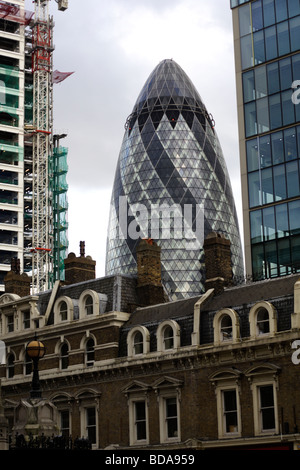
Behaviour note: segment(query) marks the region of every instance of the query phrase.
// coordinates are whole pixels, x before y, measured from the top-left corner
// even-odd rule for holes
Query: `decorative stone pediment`
[[[145,393],[151,388],[150,385],[143,382],[134,380],[122,390],[123,393],[127,395],[131,393]]]
[[[183,385],[183,381],[170,377],[166,376],[159,379],[152,384],[153,389],[155,389],[176,388],[180,387]]]
[[[10,293],[6,293],[2,295],[1,294],[0,301],[0,306],[3,305],[8,304],[6,303],[14,302],[20,299],[21,297],[19,295]]]

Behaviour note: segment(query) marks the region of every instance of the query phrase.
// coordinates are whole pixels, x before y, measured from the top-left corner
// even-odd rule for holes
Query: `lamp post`
[[[39,359],[43,358],[45,354],[45,347],[43,343],[39,341],[35,337],[35,339],[29,342],[26,347],[26,351],[28,356],[32,359],[33,363],[33,372],[32,385],[32,389],[29,396],[33,399],[37,399],[41,398],[41,392],[39,378],[38,365]]]

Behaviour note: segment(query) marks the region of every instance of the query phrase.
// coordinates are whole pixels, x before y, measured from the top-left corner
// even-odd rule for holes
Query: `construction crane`
[[[35,248],[32,253],[32,291],[36,293],[50,288],[50,276],[53,269],[51,253],[53,245],[52,232],[53,224],[51,207],[49,203],[49,158],[52,153],[53,141],[53,117],[52,113],[53,105],[53,80],[52,76],[53,70],[53,19],[49,14],[49,6],[50,0],[34,0],[35,7],[32,31],[32,61],[33,83],[33,126],[34,130],[33,141],[33,203],[32,246]],[[68,0],[56,0],[59,11],[65,11],[68,7]]]

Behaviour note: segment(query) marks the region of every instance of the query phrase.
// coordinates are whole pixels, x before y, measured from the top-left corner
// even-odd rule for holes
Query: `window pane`
[[[299,0],[288,0],[288,7],[289,17],[296,16],[296,15],[300,15],[300,4]]]
[[[279,274],[282,275],[286,275],[291,274],[292,271],[291,266],[291,258],[290,245],[290,241],[287,239],[283,239],[278,242],[278,252]]]
[[[266,29],[265,31],[265,35],[266,55],[266,59],[269,60],[273,59],[278,56],[277,51],[277,50],[276,29],[274,25],[271,27]]]
[[[276,14],[276,18],[277,22],[280,22],[286,20],[288,16],[287,9],[287,1],[285,0],[277,0],[275,3]]]
[[[263,212],[264,234],[265,240],[270,240],[275,238],[276,231],[275,226],[275,220],[274,207],[270,207],[268,208],[264,208]]]
[[[243,70],[248,68],[254,65],[253,62],[253,56],[252,39],[251,35],[249,35],[241,38],[241,48],[242,68]]]
[[[295,107],[292,101],[292,91],[288,90],[289,91],[286,91],[281,94],[282,100],[282,111],[283,125],[286,125],[291,124],[295,122]]]
[[[281,106],[280,96],[281,95],[277,94],[269,97],[270,117],[270,125],[271,129],[275,129],[282,126],[282,123]]]
[[[249,198],[249,203],[250,207],[254,207],[260,205],[261,205],[261,194],[260,175],[258,171],[256,172],[250,173],[248,176]]]
[[[248,171],[250,172],[259,168],[258,163],[258,141],[256,138],[246,142],[247,150],[247,157]]]
[[[300,54],[298,54],[294,56],[293,55],[292,60],[293,78],[293,80],[299,80],[300,74]]]
[[[264,278],[265,274],[263,270],[264,252],[264,246],[261,242],[261,244],[255,245],[252,248],[252,263],[253,277],[254,281],[256,281]]]
[[[274,401],[273,392],[273,386],[264,386],[260,388],[261,413],[262,421],[262,430],[274,429],[275,427]]]
[[[177,403],[176,398],[169,398],[167,399],[166,400],[166,409],[167,431],[167,436],[168,438],[177,437],[178,435],[177,413]]]
[[[256,109],[255,102],[252,102],[245,105],[245,125],[246,137],[254,136],[257,132],[257,128]]]
[[[251,243],[257,243],[263,241],[263,237],[262,218],[262,214],[261,210],[257,210],[259,211],[254,211],[250,212],[250,216],[251,234]]]
[[[299,272],[300,270],[300,237],[293,237],[291,241],[291,247],[292,257],[293,267],[296,272]]]
[[[272,145],[272,153],[273,163],[274,165],[280,163],[284,161],[284,151],[283,138],[283,134],[280,130],[280,132],[273,133],[271,137]]]
[[[269,115],[268,98],[265,98],[257,100],[257,125],[258,133],[262,133],[266,132],[270,130],[269,121]]]
[[[275,201],[279,201],[285,199],[286,199],[286,184],[285,169],[285,165],[279,165],[274,167],[274,187]]]
[[[299,200],[289,203],[289,213],[290,227],[291,235],[297,234],[300,233],[300,200]]]
[[[146,439],[146,410],[145,403],[146,402],[142,401],[140,402],[136,402],[135,405],[135,411],[136,431],[136,436],[137,440],[142,440]]]
[[[270,167],[269,169],[265,169],[261,171],[261,177],[262,197],[262,204],[267,204],[273,202],[274,198],[273,193],[273,181],[272,170]]]
[[[287,204],[280,204],[275,207],[276,218],[277,232],[277,237],[282,238],[280,237],[285,237],[289,235],[289,228],[288,215]]]
[[[254,50],[254,57],[255,65],[263,63],[265,60],[265,43],[263,30],[253,34]]]
[[[87,408],[86,410],[87,430],[88,438],[92,444],[96,443],[96,415],[95,408]]]
[[[255,88],[254,77],[254,73],[255,72],[251,71],[243,74],[243,82],[244,98],[244,103],[255,100]]]
[[[278,50],[278,55],[284,55],[290,52],[290,43],[289,30],[289,26],[288,21],[287,21],[277,25],[277,30]]]
[[[291,45],[291,51],[296,51],[300,49],[300,16],[297,17],[290,20],[290,27]],[[299,0],[297,0],[298,6],[299,4]]]
[[[273,94],[279,92],[280,90],[280,86],[279,71],[278,62],[275,62],[268,65],[267,66],[268,87],[268,90],[269,94]]]
[[[262,4],[261,0],[258,0],[252,3],[252,19],[253,31],[257,31],[262,29],[263,27],[263,21],[262,8]]]
[[[260,66],[262,67],[258,67],[255,71],[255,79],[256,99],[257,99],[265,97],[268,95],[267,84],[266,67],[264,66]]]
[[[286,165],[287,185],[288,193],[288,197],[294,197],[299,195],[300,194],[299,181],[299,173],[298,162],[296,161],[292,161],[294,162],[291,162]]]
[[[259,146],[260,160],[260,164],[261,168],[264,168],[272,165],[271,147],[270,136],[271,135],[266,135],[268,136],[264,136],[259,139]]]
[[[237,410],[236,391],[234,390],[223,391],[224,408],[225,420],[226,431],[227,433],[232,432],[236,432],[238,431],[237,426],[238,426],[237,417]]]
[[[266,274],[267,278],[270,277],[277,277],[278,275],[278,266],[277,253],[277,249],[276,242],[271,241],[273,242],[267,242],[265,245],[265,256],[266,270]]]
[[[250,9],[250,5],[248,4],[238,9],[240,10],[239,11],[239,22],[240,32],[240,36],[244,36],[250,34],[251,32],[251,22]]]
[[[296,159],[298,155],[297,154],[297,143],[296,130],[295,128],[291,128],[284,131],[284,139],[285,155],[285,159],[286,161],[290,161]]]
[[[274,0],[263,0],[263,4],[264,22],[264,26],[266,27],[275,24],[275,13]]]
[[[279,62],[280,74],[281,90],[284,90],[291,89],[291,85],[293,81],[292,75],[291,58],[286,58],[288,59],[284,59]]]

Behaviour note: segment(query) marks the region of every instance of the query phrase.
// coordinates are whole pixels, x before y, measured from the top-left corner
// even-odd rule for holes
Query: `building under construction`
[[[54,281],[63,277],[63,261],[66,256],[68,243],[67,234],[67,149],[60,146],[60,139],[66,135],[53,135],[53,85],[65,79],[70,74],[53,71],[53,19],[49,12],[49,0],[37,0],[33,2],[34,11],[25,10],[25,0],[10,1],[0,0],[0,7],[0,292],[4,287],[4,277],[11,268],[12,259],[19,261],[13,264],[21,271],[32,275],[32,292],[39,292],[52,287]],[[57,0],[58,10],[65,11],[68,6],[68,1]]]

